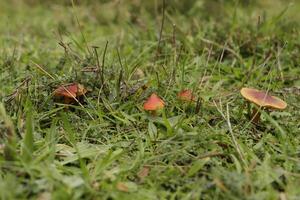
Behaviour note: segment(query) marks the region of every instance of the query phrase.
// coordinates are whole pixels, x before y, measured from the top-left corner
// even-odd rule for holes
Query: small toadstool
[[[165,103],[157,94],[153,93],[151,95],[146,101],[143,106],[144,110],[149,111],[151,111],[154,115],[156,112],[156,111],[161,109],[164,108],[165,104]]]
[[[180,91],[177,95],[178,99],[182,101],[188,102],[192,102],[195,101],[195,96],[193,94],[192,90],[188,89],[187,89]]]
[[[250,102],[251,102],[262,108],[276,109],[281,110],[285,109],[287,107],[287,103],[279,98],[274,96],[269,95],[267,92],[261,91],[256,89],[248,88],[242,88],[240,92],[242,96]],[[251,115],[252,122],[257,123],[259,122],[260,117],[260,113],[254,108]]]
[[[64,101],[64,103],[68,104],[69,103],[76,101],[75,97],[76,98],[83,96],[87,91],[84,87],[83,85],[76,83],[70,83],[72,84],[68,84],[60,86],[56,89],[55,88],[54,93],[53,91],[55,97],[62,97]]]

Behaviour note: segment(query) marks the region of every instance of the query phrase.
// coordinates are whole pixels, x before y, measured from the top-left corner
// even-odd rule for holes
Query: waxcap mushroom
[[[87,91],[84,87],[83,85],[76,83],[72,83],[64,85],[58,87],[58,88],[54,90],[54,96],[59,97],[63,97],[72,98],[84,95]]]
[[[240,92],[243,97],[249,101],[252,102],[261,107],[277,109],[282,110],[286,108],[287,107],[287,103],[279,98],[274,96],[269,95],[267,92],[261,91],[256,89],[248,88],[242,88]]]
[[[146,101],[143,106],[144,110],[151,111],[159,110],[163,108],[164,108],[165,103],[164,102],[157,94],[153,93],[151,95]]]
[[[193,94],[192,90],[188,89],[183,89],[185,90],[181,90],[177,95],[177,96],[179,100],[188,102],[195,101],[195,96]]]

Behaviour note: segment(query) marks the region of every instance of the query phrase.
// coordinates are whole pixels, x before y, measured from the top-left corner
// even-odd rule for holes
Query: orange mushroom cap
[[[163,108],[165,104],[163,100],[157,95],[154,92],[147,100],[144,104],[143,106],[144,110],[153,111],[158,110]]]
[[[279,109],[282,110],[286,108],[287,107],[287,103],[279,98],[274,96],[268,95],[268,93],[256,89],[248,88],[242,88],[241,91],[240,90],[242,96],[249,101],[254,103],[259,106],[269,108]]]
[[[177,96],[180,100],[189,102],[191,101],[195,101],[195,96],[193,94],[192,90],[188,89],[187,89],[180,91],[177,95]]]
[[[71,98],[80,96],[84,95],[87,91],[84,87],[83,85],[76,83],[66,84],[68,85],[59,86],[54,92],[54,96],[68,97]]]

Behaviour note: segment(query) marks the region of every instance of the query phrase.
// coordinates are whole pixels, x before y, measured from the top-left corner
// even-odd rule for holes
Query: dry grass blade
[[[229,104],[227,102],[226,107],[226,116],[223,112],[221,108],[222,108],[220,105],[220,109],[217,105],[215,101],[213,101],[214,104],[216,108],[227,123],[229,132],[231,136],[232,141],[235,148],[235,149],[244,165],[247,166],[247,163],[244,155],[237,141],[233,132],[230,120],[229,108]]]

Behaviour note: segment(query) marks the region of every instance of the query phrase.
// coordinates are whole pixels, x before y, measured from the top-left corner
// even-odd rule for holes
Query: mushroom
[[[165,103],[156,93],[152,93],[151,95],[146,101],[143,106],[144,110],[152,112],[152,114],[154,114],[155,116],[156,111],[164,108],[165,104]]]
[[[286,108],[287,107],[287,103],[279,98],[274,96],[269,95],[267,92],[261,91],[256,89],[248,88],[242,88],[240,91],[241,95],[250,102],[254,103],[255,104],[263,109],[275,109],[282,110]],[[260,118],[260,112],[255,108],[254,108],[251,115],[252,122],[257,124],[259,122]]]
[[[55,97],[62,97],[64,101],[64,103],[68,104],[73,102],[77,100],[74,98],[77,98],[83,96],[87,91],[84,87],[83,85],[76,83],[72,83],[64,85],[58,87],[58,88],[53,91]]]
[[[180,101],[184,102],[189,103],[190,106],[190,103],[196,102],[195,112],[196,114],[199,113],[201,104],[200,98],[199,97],[196,101],[196,97],[194,95],[192,90],[188,89],[183,89],[185,90],[181,90],[177,95],[177,97]],[[189,107],[185,107],[184,109],[185,109]]]
[[[195,101],[195,96],[193,94],[192,90],[188,89],[185,89],[181,91],[177,94],[177,96],[179,100],[187,102],[191,102]]]

